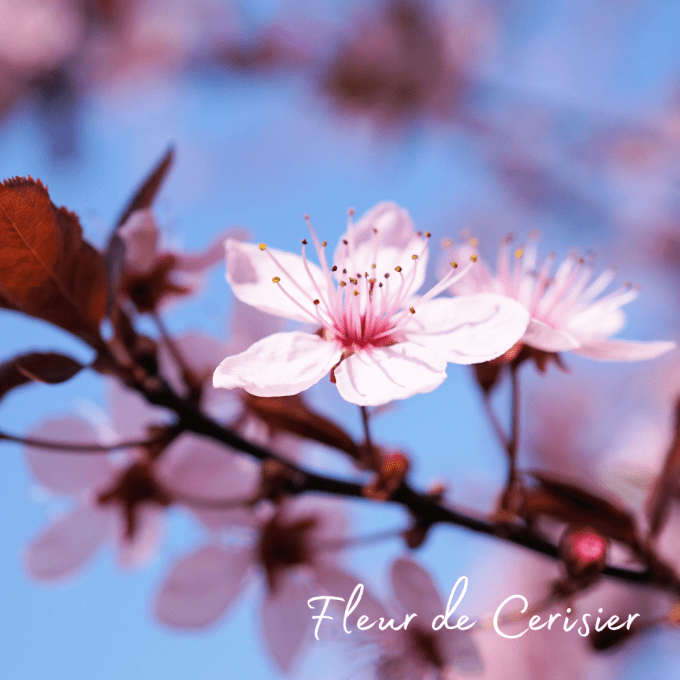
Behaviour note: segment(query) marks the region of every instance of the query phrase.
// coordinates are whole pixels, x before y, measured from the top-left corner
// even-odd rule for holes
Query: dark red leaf
[[[82,239],[82,230],[77,217],[63,208],[57,208],[51,203],[46,187],[29,177],[7,180],[0,187],[0,298],[2,307],[14,309],[57,325],[95,346],[100,344],[99,325],[104,316],[106,296],[106,277],[103,259],[100,253]]]
[[[307,439],[313,440],[344,452],[357,461],[361,460],[360,449],[354,441],[342,428],[323,416],[311,410],[300,395],[280,397],[261,397],[245,394],[245,403],[247,408],[254,413],[267,424],[271,431],[285,431]]]
[[[638,550],[640,545],[638,540],[635,521],[632,515],[612,502],[576,485],[539,472],[531,472],[532,476],[538,481],[539,486],[524,491],[520,513],[527,518],[536,515],[547,515],[571,524],[581,524],[589,526],[606,536],[631,546],[634,550]]]
[[[4,397],[10,390],[34,381],[52,384],[56,384],[64,382],[76,375],[84,366],[78,362],[67,356],[56,353],[42,353],[35,352],[18,356],[0,365],[0,398]]]
[[[162,158],[152,170],[132,197],[116,224],[116,230],[125,223],[132,213],[138,210],[149,208],[152,204],[174,160],[174,147],[171,146],[166,152]]]
[[[678,487],[678,479],[680,475],[680,398],[676,404],[674,428],[675,432],[674,438],[666,455],[663,468],[656,481],[647,500],[647,515],[649,522],[651,536],[657,536],[665,524],[669,513],[671,500],[676,496]]]

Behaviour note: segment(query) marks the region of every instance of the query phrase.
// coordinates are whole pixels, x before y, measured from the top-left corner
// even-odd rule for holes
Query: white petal
[[[385,273],[393,273],[396,266],[401,266],[405,280],[410,281],[409,290],[413,293],[419,289],[425,278],[428,253],[425,238],[416,234],[408,212],[394,203],[382,202],[372,208],[354,225],[351,236],[354,246],[353,264],[356,271],[348,272],[353,275],[372,271],[372,265],[376,265],[375,270],[381,277]],[[335,263],[345,262],[346,247],[343,242],[351,240],[349,233],[345,231],[333,257]],[[417,260],[411,259],[414,254],[419,256]]]
[[[325,376],[340,358],[341,352],[336,344],[322,339],[316,335],[299,332],[277,333],[259,341],[240,354],[225,358],[215,371],[213,379],[214,386],[230,389],[239,387],[256,396],[283,396],[297,394],[312,386]]]
[[[313,596],[305,585],[298,582],[287,574],[279,579],[277,591],[269,594],[262,604],[262,623],[265,642],[270,655],[280,670],[288,673],[309,635],[312,623],[311,612],[307,605],[307,600]]]
[[[243,302],[267,313],[312,324],[316,318],[313,300],[319,297],[314,282],[324,294],[328,285],[327,281],[320,268],[315,264],[308,262],[311,279],[304,266],[302,256],[273,249],[267,249],[276,260],[278,266],[267,252],[260,249],[258,245],[244,243],[228,238],[226,244],[227,280],[231,286],[236,297]],[[272,278],[280,277],[280,286],[304,307],[304,311],[284,294],[278,284],[273,283]]]
[[[26,447],[26,459],[29,469],[38,482],[54,493],[74,495],[97,486],[105,486],[117,469],[108,459],[106,453],[99,452],[85,453],[77,453],[50,451],[33,447]],[[66,417],[57,419],[50,419],[43,422],[35,429],[30,431],[27,436],[31,438],[70,443],[98,443],[97,433],[89,424],[75,417]]]
[[[347,401],[360,405],[380,405],[396,399],[405,399],[418,393],[427,393],[439,386],[446,378],[446,360],[439,354],[427,348],[411,342],[403,342],[392,346],[355,353],[340,363],[335,370],[336,383],[341,396]]]
[[[223,616],[236,597],[244,587],[249,570],[252,565],[252,555],[247,551],[235,551],[229,552],[216,546],[207,546],[175,562],[168,576],[158,592],[154,606],[155,617],[161,622],[171,627],[197,629],[211,625]]]
[[[550,326],[543,322],[536,319],[532,318],[526,331],[522,339],[525,344],[531,347],[548,352],[556,352],[574,350],[580,347],[581,343],[578,339],[564,331]]]
[[[153,268],[156,258],[158,239],[159,234],[154,217],[150,209],[141,209],[133,212],[119,230],[118,233],[125,243],[125,259],[126,265],[135,271],[142,274],[147,273]]]
[[[159,506],[147,503],[143,503],[136,507],[136,524],[134,534],[131,539],[124,536],[125,528],[122,511],[117,513],[118,529],[119,562],[121,566],[128,568],[140,566],[150,561],[158,550],[162,539],[163,517],[163,512]]]
[[[676,348],[676,343],[671,341],[632,341],[616,339],[603,339],[595,341],[590,341],[575,351],[579,354],[594,359],[609,361],[632,361],[653,359]]]
[[[501,355],[516,343],[525,333],[529,319],[529,312],[515,300],[488,292],[451,298],[437,298],[421,305],[415,304],[412,320],[405,332],[408,339],[438,352],[450,362],[462,364],[469,364],[487,361]]]
[[[53,523],[29,545],[25,558],[27,571],[33,579],[47,581],[65,578],[79,569],[87,562],[106,539],[111,536],[114,528],[114,519],[112,513],[107,510],[88,505],[80,507]]]
[[[434,618],[441,614],[445,614],[444,606],[430,575],[421,567],[413,561],[407,558],[399,558],[392,564],[391,573],[392,587],[399,602],[407,613],[418,613],[417,622],[425,622],[425,628],[430,628]]]
[[[625,324],[625,314],[619,309],[603,308],[602,306],[592,305],[581,312],[570,317],[565,326],[565,330],[577,337],[581,338],[586,337],[608,337],[615,334],[622,329]]]

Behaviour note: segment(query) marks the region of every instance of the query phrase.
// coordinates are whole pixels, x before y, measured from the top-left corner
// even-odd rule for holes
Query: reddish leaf
[[[647,515],[649,522],[651,536],[658,536],[666,521],[669,513],[671,500],[676,496],[678,487],[678,479],[680,475],[680,398],[676,404],[675,419],[675,436],[666,455],[663,468],[656,481],[647,500]]]
[[[345,452],[355,460],[360,461],[361,457],[359,448],[352,438],[340,427],[325,417],[311,410],[306,404],[300,395],[280,397],[261,397],[245,394],[245,401],[246,407],[264,421],[272,431],[285,431],[326,445]]]
[[[607,500],[574,484],[562,481],[543,473],[533,472],[532,476],[540,483],[538,487],[525,490],[520,515],[527,517],[535,515],[547,515],[571,524],[581,524],[589,526],[606,536],[626,544],[637,550],[639,546],[634,518],[631,514]]]
[[[119,219],[116,225],[116,230],[125,223],[133,212],[150,207],[154,200],[174,160],[174,147],[171,146],[143,182],[126,207]]]
[[[117,233],[120,227],[126,222],[133,212],[150,207],[154,200],[174,160],[174,148],[170,147],[135,193],[118,220],[109,240],[105,255],[106,268],[108,284],[107,315],[111,312],[116,296],[123,280],[125,260],[125,243]]]
[[[10,390],[25,384],[35,381],[53,384],[65,382],[77,374],[84,366],[68,356],[55,353],[41,353],[35,352],[16,357],[0,365],[0,398],[4,397]]]
[[[0,294],[1,306],[19,311],[57,325],[93,345],[100,344],[99,325],[104,315],[106,292],[106,278],[103,260],[100,254],[82,239],[82,230],[77,217],[63,208],[56,208],[51,202],[45,186],[29,177],[7,180],[0,187]]]

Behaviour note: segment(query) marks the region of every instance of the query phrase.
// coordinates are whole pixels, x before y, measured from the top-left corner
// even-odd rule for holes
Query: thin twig
[[[108,445],[100,444],[71,443],[16,436],[5,432],[0,432],[0,440],[4,440],[14,442],[48,451],[56,451],[64,453],[103,453],[122,449],[147,447],[167,440],[167,434],[157,437],[145,440],[137,440],[123,441]]]

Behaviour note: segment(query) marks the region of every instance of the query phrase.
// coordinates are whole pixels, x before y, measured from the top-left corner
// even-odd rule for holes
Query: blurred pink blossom
[[[342,569],[336,561],[345,531],[345,517],[335,503],[305,498],[285,501],[275,510],[251,515],[246,523],[235,519],[232,527],[251,530],[252,540],[245,546],[223,544],[215,540],[175,562],[158,593],[154,608],[156,617],[164,624],[178,628],[204,628],[219,620],[249,583],[253,574],[259,571],[265,582],[265,596],[260,605],[264,642],[271,657],[280,670],[288,673],[311,637],[313,626],[312,613],[306,604],[308,599],[325,593],[348,599],[359,580]],[[367,593],[362,601],[362,610],[370,613],[381,609]]]
[[[495,275],[481,261],[464,280],[452,284],[451,289],[457,294],[466,295],[483,292],[499,294],[518,300],[531,314],[531,321],[521,341],[526,345],[547,352],[573,351],[581,355],[601,360],[635,361],[654,358],[675,348],[677,343],[668,341],[632,341],[609,338],[623,327],[626,318],[620,308],[637,297],[638,289],[628,284],[609,294],[598,298],[613,280],[615,273],[613,269],[607,269],[592,282],[593,264],[573,254],[563,261],[554,275],[549,274],[556,255],[550,253],[541,264],[537,259],[537,241],[532,236],[524,246],[513,251],[510,239],[505,239],[501,245]],[[455,248],[458,257],[469,257],[476,245],[475,239]]]
[[[452,680],[460,673],[480,673],[483,666],[470,632],[458,630],[450,630],[444,625],[438,630],[433,629],[432,624],[436,617],[444,615],[446,609],[429,574],[415,562],[407,558],[399,558],[392,564],[391,577],[394,594],[406,614],[416,613],[418,617],[411,619],[406,628],[397,631],[389,629],[374,634],[380,647],[380,653],[376,669],[376,679],[381,680]]]

